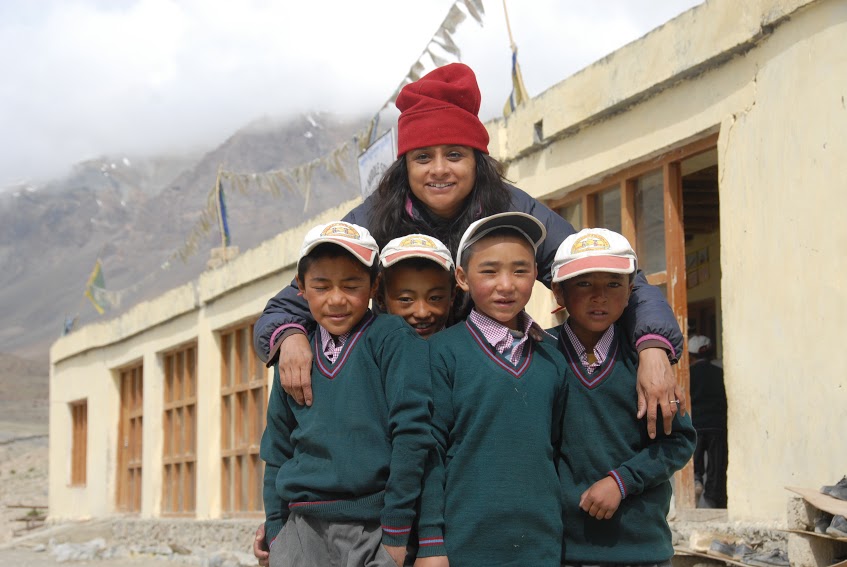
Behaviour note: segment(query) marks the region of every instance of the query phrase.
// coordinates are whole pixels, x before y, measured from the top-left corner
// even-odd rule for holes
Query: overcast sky
[[[388,99],[437,30],[454,0],[81,0],[1,0],[0,11],[0,125],[3,138],[0,154],[0,187],[61,175],[74,163],[106,153],[150,154],[196,147],[211,149],[245,124],[260,116],[280,117],[309,110],[374,114]],[[509,0],[507,6],[525,82],[530,95],[534,97],[561,80],[691,8],[703,0]],[[475,69],[482,91],[484,120],[499,114],[510,89],[510,55],[502,0],[483,0],[485,13],[482,27],[468,17],[453,37],[462,50],[462,60]]]

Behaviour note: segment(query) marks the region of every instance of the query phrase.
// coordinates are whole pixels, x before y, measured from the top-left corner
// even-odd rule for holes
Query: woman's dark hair
[[[373,198],[374,203],[369,217],[369,229],[381,248],[391,239],[414,233],[421,233],[436,237],[444,243],[455,257],[459,242],[464,232],[471,223],[486,216],[508,211],[511,204],[511,196],[504,177],[502,165],[489,155],[474,149],[476,176],[474,186],[458,215],[452,219],[443,219],[432,213],[412,194],[408,179],[408,170],[404,155],[397,159],[384,174]],[[406,210],[406,199],[411,199],[420,218],[411,218]]]

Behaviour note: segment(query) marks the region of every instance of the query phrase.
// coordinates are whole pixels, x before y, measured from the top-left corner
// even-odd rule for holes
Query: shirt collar
[[[587,350],[570,327],[567,321],[563,326],[567,336],[577,355],[583,363],[588,367],[595,367],[603,364],[608,356],[614,337],[614,325],[611,325],[603,334],[594,347],[593,353],[596,358],[596,363],[587,364]]]
[[[486,340],[491,346],[496,348],[502,345],[509,346],[514,338],[521,343],[525,341],[529,333],[530,329],[537,325],[525,310],[518,315],[518,325],[524,335],[519,338],[513,337],[508,327],[488,316],[478,311],[474,308],[471,312],[469,316],[474,325],[478,327]]]
[[[332,352],[336,352],[342,349],[347,340],[351,334],[352,330],[345,333],[337,337],[333,337],[323,326],[317,325],[320,331],[321,339],[322,349],[325,354]]]

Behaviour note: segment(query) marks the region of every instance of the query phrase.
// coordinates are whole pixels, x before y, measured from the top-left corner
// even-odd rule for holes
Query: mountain
[[[27,187],[0,193],[0,296],[4,324],[0,330],[0,353],[11,353],[38,361],[45,360],[51,343],[60,335],[65,318],[77,316],[77,326],[120,314],[133,305],[196,278],[205,269],[211,247],[220,246],[220,236],[214,228],[198,240],[196,250],[183,262],[178,255],[199,221],[220,168],[231,172],[257,173],[290,168],[325,156],[351,138],[366,124],[364,119],[343,118],[324,113],[314,113],[283,121],[264,118],[251,123],[205,154],[146,157],[108,156],[78,164],[69,175],[38,188]],[[224,182],[232,244],[245,251],[337,203],[353,198],[359,192],[354,152],[348,152],[344,170],[351,173],[345,181],[319,167],[314,170],[308,204],[299,192],[284,191],[278,196],[252,182],[240,187]],[[86,282],[98,256],[101,260],[106,287],[121,303],[101,317],[83,295]]]

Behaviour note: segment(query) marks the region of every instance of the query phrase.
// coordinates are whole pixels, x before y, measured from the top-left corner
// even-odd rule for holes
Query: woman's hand
[[[660,348],[645,348],[639,354],[639,363],[637,373],[637,388],[638,402],[637,416],[640,420],[646,414],[648,421],[647,428],[649,437],[653,440],[656,436],[656,427],[658,408],[661,407],[665,434],[669,435],[672,430],[672,422],[675,414],[678,410],[684,415],[686,411],[686,401],[683,389],[677,385],[666,351]],[[673,403],[677,399],[679,403]]]
[[[265,543],[265,526],[263,522],[257,529],[253,544],[253,552],[258,561],[259,566],[264,567],[269,567],[269,551]]]
[[[300,333],[295,333],[285,338],[280,347],[279,358],[280,382],[285,392],[292,396],[299,405],[312,406],[311,370],[313,358],[308,337]]]

